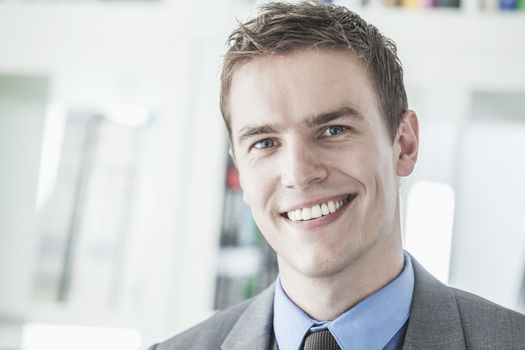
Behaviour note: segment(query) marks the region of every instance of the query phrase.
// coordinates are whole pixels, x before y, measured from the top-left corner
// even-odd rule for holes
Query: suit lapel
[[[253,300],[239,318],[222,344],[221,350],[239,350],[243,349],[264,350],[269,350],[272,344],[273,338],[273,316],[274,284],[273,284],[253,299]]]
[[[414,269],[415,277],[415,283],[414,292],[408,326],[404,343],[403,350],[428,349],[450,349],[461,350],[465,349],[465,342],[459,313],[455,297],[451,289],[440,282],[431,275],[411,256]]]
[[[454,295],[451,289],[444,285],[427,272],[415,259],[411,256],[415,277],[415,286],[409,321],[404,343],[402,350],[435,349],[466,350],[465,342],[459,313]],[[276,349],[273,332],[273,315],[274,283],[257,296],[253,300],[240,317],[224,341],[221,347],[222,350],[268,350],[272,348]]]

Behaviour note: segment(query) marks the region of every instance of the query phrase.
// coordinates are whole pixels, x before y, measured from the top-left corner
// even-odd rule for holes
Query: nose
[[[328,172],[322,156],[317,150],[315,145],[309,145],[304,142],[298,142],[289,143],[284,147],[281,165],[281,183],[287,188],[302,189],[310,185],[324,181],[328,177]]]

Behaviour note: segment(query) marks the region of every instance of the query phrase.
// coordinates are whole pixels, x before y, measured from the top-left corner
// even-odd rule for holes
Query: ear
[[[397,165],[396,169],[398,176],[407,176],[412,173],[418,156],[419,140],[419,124],[417,116],[415,112],[411,110],[404,112],[397,132],[394,143],[396,147]]]

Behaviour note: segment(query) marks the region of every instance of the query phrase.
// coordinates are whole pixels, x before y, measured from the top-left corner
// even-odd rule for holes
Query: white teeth
[[[324,202],[321,206],[322,215],[328,215],[330,212],[327,204],[325,203]]]
[[[311,213],[311,208],[303,208],[302,211],[302,220],[310,220],[312,218]]]
[[[343,206],[345,202],[342,200],[334,202],[335,201],[329,201],[325,203],[315,205],[310,208],[306,208],[298,209],[287,212],[287,216],[289,220],[294,221],[303,221],[312,219],[316,219],[333,213],[335,212]]]
[[[322,213],[320,205],[316,205],[311,208],[311,214],[312,218],[318,218],[322,216]]]

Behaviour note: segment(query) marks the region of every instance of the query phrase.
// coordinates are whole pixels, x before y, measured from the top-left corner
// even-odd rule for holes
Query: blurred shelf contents
[[[510,12],[514,12],[518,11],[522,12],[525,11],[525,0],[480,0],[480,10],[484,12],[493,12],[497,11]]]
[[[222,309],[253,296],[271,284],[277,276],[277,265],[275,253],[263,238],[252,217],[250,209],[243,201],[238,174],[232,161],[229,157],[226,174],[226,185],[223,203],[223,211],[216,281],[214,309]]]
[[[123,268],[129,258],[126,250],[130,242],[129,224],[132,213],[132,201],[136,188],[136,174],[139,166],[141,141],[148,124],[137,120],[126,123],[117,119],[118,113],[107,114],[80,110],[69,110],[64,117],[62,143],[57,156],[56,178],[41,209],[41,223],[37,238],[37,258],[39,262],[35,267],[34,298],[36,302],[46,304],[62,304],[89,305],[92,310],[104,312],[118,304],[123,288]],[[43,161],[45,167],[52,167],[52,162],[45,157]],[[48,137],[58,137],[54,134]]]
[[[437,0],[341,0],[331,1],[336,4],[345,6],[350,9],[360,11],[360,10],[401,8],[408,9],[440,9],[445,8],[462,10],[462,8],[467,8],[472,7],[482,12],[500,12],[525,11],[525,0]]]
[[[374,0],[362,0],[362,7],[383,7],[390,8],[394,7],[407,8],[430,8],[428,9],[437,8],[460,8],[460,0],[380,0],[382,1]]]
[[[323,0],[322,2],[344,6],[365,16],[370,12],[378,12],[382,14],[388,12],[394,13],[398,11],[408,10],[427,11],[431,12],[472,13],[477,14],[487,12],[525,12],[525,0]],[[250,9],[246,13],[252,13],[260,5],[271,2],[270,0],[230,0],[234,6],[239,6]]]
[[[360,9],[392,8],[416,8],[423,9],[446,8],[460,8],[461,5],[460,0],[340,0],[331,2],[338,5],[342,5],[352,10],[357,10],[358,13]]]

